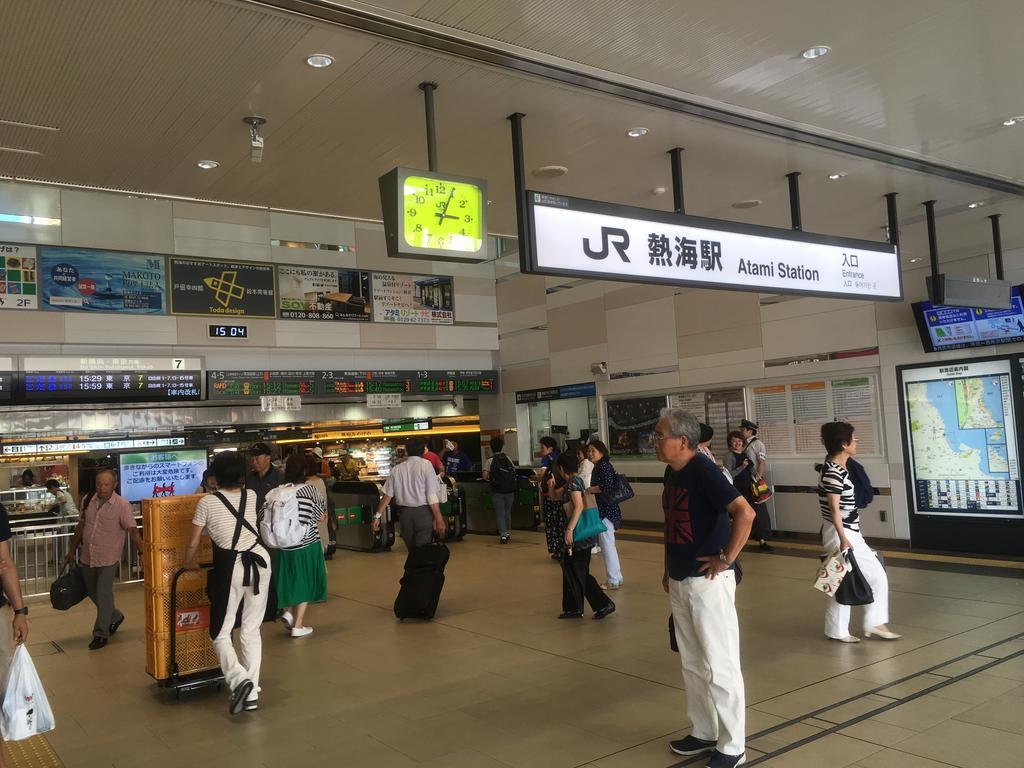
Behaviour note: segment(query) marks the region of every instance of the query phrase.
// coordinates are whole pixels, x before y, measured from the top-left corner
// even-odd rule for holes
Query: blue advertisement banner
[[[166,314],[166,260],[164,256],[117,251],[49,246],[41,246],[39,277],[44,308],[49,310],[161,315]]]
[[[938,351],[978,346],[984,346],[1024,341],[1024,312],[1019,287],[1013,287],[1011,296],[1012,308],[1005,310],[939,306],[935,306],[928,302],[921,302],[918,308],[933,351]]]

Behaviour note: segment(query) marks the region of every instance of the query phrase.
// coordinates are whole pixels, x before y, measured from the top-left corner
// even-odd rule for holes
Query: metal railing
[[[23,526],[15,526],[10,544],[13,559],[19,571],[23,596],[28,597],[49,594],[50,587],[59,575],[78,520],[56,521]],[[128,583],[142,581],[141,557],[130,537],[126,538],[114,583]]]

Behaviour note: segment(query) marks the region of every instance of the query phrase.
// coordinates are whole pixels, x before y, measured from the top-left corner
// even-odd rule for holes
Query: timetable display
[[[0,402],[8,402],[12,401],[13,374],[6,372],[0,372]]]
[[[17,400],[26,404],[67,403],[83,404],[113,402],[171,402],[200,400],[202,395],[202,379],[199,371],[30,371],[22,374]]]
[[[264,396],[297,396],[313,397],[317,390],[318,371],[211,371],[208,375],[208,400],[221,400],[258,399]]]
[[[325,399],[372,394],[484,394],[498,392],[498,375],[496,371],[431,371],[427,370],[345,371],[209,371],[208,397],[212,400],[239,400],[256,399],[265,395],[300,395],[304,397]]]

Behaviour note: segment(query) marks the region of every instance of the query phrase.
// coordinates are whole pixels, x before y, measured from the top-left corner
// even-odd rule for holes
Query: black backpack
[[[510,459],[503,453],[497,453],[492,458],[489,471],[489,483],[493,491],[499,493],[514,493],[518,487],[518,477],[515,467]]]

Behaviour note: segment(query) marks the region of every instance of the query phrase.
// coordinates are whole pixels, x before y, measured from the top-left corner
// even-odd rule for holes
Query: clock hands
[[[448,215],[447,211],[453,199],[454,191],[454,186],[450,191],[450,192],[442,211],[436,214],[439,219],[439,225],[443,222],[445,218],[451,218],[456,219],[459,217]]]

